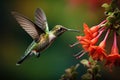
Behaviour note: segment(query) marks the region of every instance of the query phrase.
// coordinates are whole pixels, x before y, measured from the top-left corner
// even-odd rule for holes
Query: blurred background
[[[74,43],[75,41],[76,43],[76,38],[74,38],[78,35],[82,35],[82,32],[78,33],[68,32],[65,33],[56,40],[46,51],[42,52],[42,55],[38,58],[34,57],[36,56],[31,57],[25,61],[22,65],[18,66],[15,65],[16,63],[19,59],[24,53],[24,52],[28,46],[32,41],[32,39],[20,26],[11,14],[11,11],[16,11],[28,17],[32,20],[34,21],[34,13],[37,7],[38,8],[42,8],[46,14],[49,27],[51,30],[55,25],[59,24],[69,28],[77,29],[83,31],[83,26],[82,28],[83,23],[87,23],[90,27],[91,26],[95,25],[101,22],[105,18],[104,13],[104,9],[100,7],[102,3],[111,1],[109,0],[59,0],[1,0],[0,3],[0,28],[1,26],[0,33],[0,76],[1,80],[58,80],[64,72],[65,69],[80,62],[73,57],[73,54],[78,52],[82,49],[78,46],[74,47],[75,48],[70,48],[69,45]],[[83,68],[82,64],[78,70],[79,72],[80,73],[78,77],[80,77],[84,72],[85,74],[84,66]],[[109,72],[105,72],[107,73],[104,73],[105,77],[104,79],[109,80],[111,79],[107,77]],[[116,80],[118,79],[116,76],[120,75],[114,74],[112,77]]]

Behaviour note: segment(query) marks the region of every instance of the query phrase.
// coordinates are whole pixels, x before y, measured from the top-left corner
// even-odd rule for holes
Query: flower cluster
[[[107,16],[106,19],[99,24],[94,26],[90,27],[85,23],[83,25],[84,29],[83,31],[84,35],[82,35],[76,36],[77,42],[69,46],[72,47],[78,44],[82,44],[81,45],[83,49],[78,53],[74,55],[76,58],[77,59],[81,58],[84,54],[88,54],[89,55],[89,59],[83,59],[79,62],[82,64],[86,67],[87,67],[86,73],[81,76],[81,80],[100,80],[101,76],[100,72],[101,70],[100,66],[98,62],[99,61],[103,61],[106,63],[104,64],[111,72],[114,65],[120,67],[120,44],[118,43],[120,40],[120,7],[118,7],[120,3],[120,0],[112,0],[110,4],[108,4],[106,3],[101,6],[105,8],[105,15]],[[74,66],[65,70],[65,74],[62,76],[60,80],[72,80],[77,79],[76,76],[76,69],[78,68],[74,68]],[[76,0],[75,0],[78,4],[78,1],[81,3],[82,0]],[[92,4],[92,1],[95,2],[97,2],[97,0],[96,1],[94,0],[90,0]],[[73,0],[72,0],[70,1],[75,1]],[[108,1],[110,0],[106,0]]]
[[[90,28],[89,28],[87,24],[84,23],[83,25],[84,29],[84,36],[78,36],[76,37],[79,42],[82,46],[83,50],[82,51],[87,53],[88,51],[88,53],[94,60],[101,61],[106,60],[106,61],[105,65],[111,68],[113,67],[111,66],[120,66],[120,56],[117,44],[117,39],[116,35],[117,37],[116,29],[114,29],[110,27],[106,27],[105,25],[107,22],[107,20],[104,20],[104,21],[99,24],[99,25],[94,26]],[[111,34],[114,33],[114,37],[113,44],[111,48],[111,53],[107,53],[106,46],[110,46],[108,45],[106,45],[107,39],[110,33]],[[99,38],[103,35],[104,37],[102,41],[99,41]],[[76,57],[79,58],[82,56],[80,55],[78,56]],[[105,33],[105,35],[102,34]]]

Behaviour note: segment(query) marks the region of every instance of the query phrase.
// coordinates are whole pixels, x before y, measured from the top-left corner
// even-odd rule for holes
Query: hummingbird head
[[[61,25],[57,25],[52,29],[54,30],[52,30],[55,35],[58,36],[59,36],[63,33],[67,31],[78,32],[80,32],[78,30],[70,29],[67,28]]]

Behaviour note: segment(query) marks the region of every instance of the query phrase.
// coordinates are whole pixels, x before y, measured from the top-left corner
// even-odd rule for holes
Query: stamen
[[[77,56],[84,52],[84,50],[81,50],[81,51],[74,55],[75,58]]]
[[[81,58],[81,57],[87,53],[88,52],[84,52],[77,57],[75,58],[77,59]]]
[[[68,46],[73,47],[79,44],[79,41],[78,41],[73,44],[72,44]]]

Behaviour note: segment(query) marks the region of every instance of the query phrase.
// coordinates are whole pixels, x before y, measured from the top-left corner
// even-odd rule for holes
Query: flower
[[[96,60],[100,61],[98,60],[103,61],[101,60],[106,59],[107,55],[105,48],[107,38],[109,33],[110,33],[110,29],[108,29],[108,30],[105,37],[103,41],[102,40],[98,46],[91,46],[91,50],[90,53],[89,51],[90,57],[91,55],[94,60]]]
[[[76,37],[78,41],[82,46],[83,50],[79,53],[74,56],[78,59],[81,58],[84,54],[88,53],[90,57],[91,56],[93,59],[94,60],[101,61],[105,60],[106,61],[105,65],[107,68],[108,66],[110,70],[113,66],[120,66],[120,56],[118,47],[117,43],[117,39],[116,37],[118,33],[117,30],[119,29],[108,27],[107,28],[104,24],[108,23],[107,22],[105,19],[104,21],[99,24],[99,25],[94,26],[90,28],[89,28],[87,24],[84,23],[83,25],[84,27],[84,35],[82,36],[78,36]],[[108,48],[106,47],[110,45],[108,43],[106,46],[107,39],[110,33],[110,32],[114,32],[114,39],[112,48],[110,54],[108,54],[106,49]],[[103,32],[105,33],[106,32],[105,36],[102,41],[99,41],[99,40],[102,34],[103,35],[104,35]]]
[[[101,61],[106,58],[107,55],[105,50],[103,46],[101,45],[97,46],[91,46],[92,48],[90,53],[89,51],[89,55],[95,60],[99,60],[98,61],[100,60]],[[101,43],[103,43],[102,41]]]
[[[106,44],[106,41],[110,32],[111,29],[110,29],[103,25],[108,21],[105,20],[98,25],[94,26],[90,28],[89,28],[87,24],[84,23],[83,25],[84,27],[84,36],[78,36],[76,37],[81,45],[82,45],[83,50],[79,53],[75,55],[77,59],[84,55],[86,53],[88,53],[94,60],[101,61],[106,60],[107,56],[107,53],[105,48]],[[99,44],[98,46],[97,44],[100,37],[103,33],[104,32],[106,32],[106,34],[104,38]]]
[[[101,61],[106,60],[106,61],[105,65],[109,67],[110,69],[114,66],[120,66],[120,56],[117,45],[117,38],[116,40],[117,29],[113,27],[113,28],[107,26],[106,28],[105,24],[108,23],[108,22],[109,21],[105,20],[98,25],[94,26],[90,28],[89,28],[87,24],[84,23],[83,25],[84,29],[84,35],[82,36],[78,36],[76,37],[78,41],[82,46],[83,50],[74,56],[78,59],[81,58],[84,54],[88,53],[93,59],[94,60]],[[108,44],[107,46],[106,43],[107,39],[110,33],[110,32],[114,32],[114,38],[113,45],[111,51],[111,52],[112,53],[108,54],[106,49],[105,47],[110,45]],[[99,41],[99,40],[101,36],[102,34],[103,36],[103,32],[106,32],[105,36],[102,41]]]
[[[87,24],[84,23],[83,25],[84,27],[84,34],[86,35],[82,36],[78,36],[76,37],[78,40],[81,45],[82,43],[82,46],[84,50],[81,52],[84,53],[78,56],[78,53],[77,55],[76,59],[77,57],[77,59],[81,57],[81,55],[85,54],[87,51],[90,55],[91,56],[93,57],[93,59],[98,60],[104,60],[102,59],[106,57],[106,55],[103,44],[104,41],[104,46],[105,44],[105,42],[108,35],[108,32],[107,34],[103,42],[100,42],[102,43],[98,46],[95,46],[95,45],[98,41],[99,38],[105,29],[106,28],[100,28],[101,24],[104,24],[102,23],[106,22],[106,20],[104,21],[98,25],[94,26],[90,28],[89,28]],[[80,51],[79,55],[81,53]]]
[[[81,45],[82,43],[82,46],[85,51],[89,51],[90,46],[96,43],[98,41],[93,40],[93,38],[94,38],[97,36],[98,32],[99,26],[95,26],[91,28],[89,28],[87,24],[84,23],[83,26],[84,26],[84,30],[85,36],[78,36],[76,37],[78,40]],[[98,38],[96,38],[96,39],[97,39]]]
[[[117,53],[111,53],[107,58],[107,60],[105,64],[105,66],[110,68],[110,69],[114,66],[120,66],[120,55]]]
[[[88,25],[84,23],[83,25],[84,29],[84,34],[82,37],[81,35],[76,37],[76,38],[78,41],[78,43],[82,45],[83,50],[81,51],[77,54],[74,56],[78,59],[81,58],[84,54],[88,53],[88,54],[93,60],[97,61],[101,61],[105,60],[106,61],[105,66],[109,67],[110,69],[114,66],[119,66],[120,68],[120,55],[118,47],[120,48],[120,47],[117,43],[118,39],[117,40],[116,36],[120,36],[120,11],[118,7],[118,0],[114,0],[108,5],[109,4],[104,4],[103,6],[105,9],[105,11],[107,18],[98,25],[96,25],[90,28],[89,27]],[[107,39],[112,41],[111,39],[114,38],[113,39],[113,44],[114,45],[109,44],[109,40],[108,42]],[[94,0],[90,0],[91,2],[89,3],[95,2],[96,5],[96,1]],[[109,33],[110,35],[111,36],[114,34],[114,37],[110,37],[109,38]],[[112,48],[110,53],[109,48]],[[93,6],[95,6],[94,4]]]
[[[107,66],[111,69],[113,66],[120,66],[120,56],[117,45],[116,32],[114,32],[114,40],[113,45],[111,51],[111,53],[107,56],[107,60],[105,64]]]

